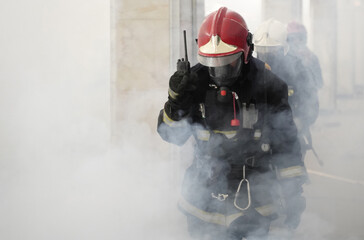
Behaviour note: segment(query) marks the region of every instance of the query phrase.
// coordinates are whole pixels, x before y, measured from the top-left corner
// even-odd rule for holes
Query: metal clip
[[[246,158],[245,161],[246,164],[252,167],[255,167],[255,157],[253,156]],[[245,168],[245,165],[244,166]]]
[[[256,109],[255,104],[250,104],[248,108],[246,103],[243,103],[242,109],[243,119],[243,128],[253,129],[253,125],[258,121],[258,109]]]
[[[217,197],[215,194],[216,193],[211,193],[212,198],[214,198],[220,201],[225,201],[228,196],[228,194],[220,194],[219,192]]]
[[[199,109],[201,113],[201,116],[204,120],[206,118],[205,111],[205,107],[204,103],[200,103],[199,105]]]
[[[209,84],[209,87],[212,88],[217,89],[218,87],[214,84]]]
[[[234,202],[234,206],[238,209],[242,211],[246,210],[250,207],[251,203],[250,185],[249,181],[245,178],[245,164],[243,167],[243,178],[240,182],[237,190],[235,195]],[[238,196],[239,196],[240,189],[243,182],[246,182],[247,186],[248,202],[247,206],[244,208],[241,207],[237,205],[236,201]]]

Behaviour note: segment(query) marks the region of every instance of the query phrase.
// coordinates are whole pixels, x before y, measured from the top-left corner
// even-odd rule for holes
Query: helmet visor
[[[223,66],[215,67],[209,67],[209,73],[211,77],[218,86],[231,86],[235,81],[239,75],[241,70],[242,62],[241,58],[238,58],[233,62],[229,64]]]
[[[204,56],[199,54],[197,57],[198,61],[203,65],[209,67],[221,67],[229,64],[235,61],[241,57],[242,53],[243,52],[239,52],[234,54],[225,56],[214,56],[216,57],[208,56]]]

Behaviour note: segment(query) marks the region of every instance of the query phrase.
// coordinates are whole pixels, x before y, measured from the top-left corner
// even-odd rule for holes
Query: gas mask
[[[238,59],[231,63],[226,65],[215,67],[210,67],[208,68],[210,77],[211,77],[217,86],[222,87],[229,87],[233,85],[236,81],[238,77],[240,74],[242,66],[242,61],[240,56]]]

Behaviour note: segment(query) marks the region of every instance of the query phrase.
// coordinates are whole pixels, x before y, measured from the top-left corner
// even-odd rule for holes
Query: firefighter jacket
[[[288,100],[292,110],[294,118],[298,118],[303,126],[301,126],[305,129],[307,128],[315,122],[318,116],[319,112],[319,103],[317,91],[317,87],[315,81],[313,77],[308,70],[302,63],[300,59],[289,53],[287,55],[281,58],[276,59],[276,61],[271,64],[271,71],[275,74],[281,79],[287,83],[288,87]]]
[[[293,121],[291,109],[288,103],[288,86],[270,71],[268,65],[253,57],[244,67],[238,79],[230,89],[222,93],[221,89],[214,85],[206,67],[199,64],[190,69],[198,75],[198,84],[189,113],[180,119],[174,119],[168,106],[161,110],[158,121],[158,132],[164,140],[179,145],[184,144],[191,136],[195,139],[194,161],[186,171],[182,188],[182,198],[178,205],[184,213],[195,216],[203,221],[228,227],[233,222],[237,219],[253,212],[269,218],[275,216],[279,197],[277,185],[290,186],[286,189],[281,189],[287,198],[301,194],[305,170],[301,159],[300,146],[297,140],[297,131]],[[232,126],[231,121],[234,117],[234,113],[240,121],[240,126]],[[221,99],[221,95],[225,95],[227,99]]]

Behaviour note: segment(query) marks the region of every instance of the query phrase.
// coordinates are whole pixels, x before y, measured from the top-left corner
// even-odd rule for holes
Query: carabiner
[[[251,203],[250,185],[249,181],[245,178],[245,164],[243,167],[243,178],[240,182],[237,190],[235,195],[234,202],[234,206],[238,209],[242,211],[246,210],[250,207]],[[248,202],[247,206],[244,208],[240,207],[236,202],[239,195],[240,189],[243,182],[246,182],[247,186]]]

